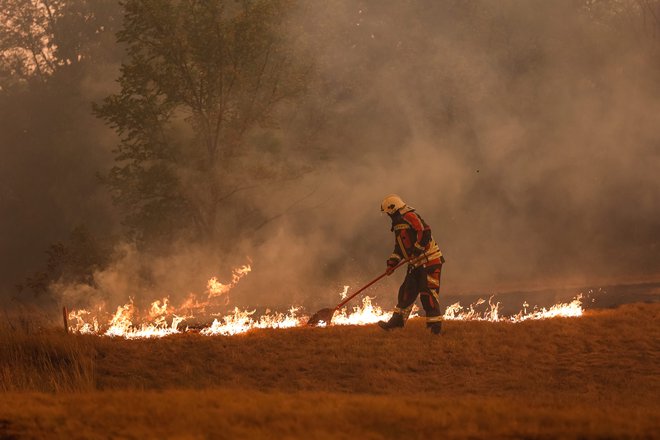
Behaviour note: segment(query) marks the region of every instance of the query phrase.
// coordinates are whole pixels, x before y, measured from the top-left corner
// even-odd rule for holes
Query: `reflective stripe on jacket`
[[[415,263],[415,267],[440,264],[445,261],[437,244],[433,238],[430,227],[413,209],[403,209],[404,212],[398,212],[391,216],[392,222],[392,230],[395,234],[395,245],[393,253],[390,258],[398,260],[409,258],[413,253],[415,249],[426,256],[420,261]]]

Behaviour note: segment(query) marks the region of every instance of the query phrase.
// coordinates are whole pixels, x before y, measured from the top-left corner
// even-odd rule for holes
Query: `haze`
[[[227,197],[218,220],[221,232],[215,239],[193,244],[183,240],[146,251],[134,243],[122,224],[125,218],[102,179],[116,163],[112,150],[120,143],[117,133],[92,113],[92,104],[118,91],[119,66],[127,57],[113,35],[120,27],[121,9],[113,2],[98,2],[97,31],[80,44],[86,56],[44,81],[22,79],[6,57],[2,58],[0,101],[0,291],[4,300],[37,301],[27,289],[19,293],[14,286],[45,266],[48,245],[68,240],[72,230],[81,225],[119,251],[108,265],[94,274],[95,282],[81,290],[79,284],[53,287],[56,301],[92,295],[119,299],[134,295],[182,295],[202,288],[209,276],[227,277],[233,267],[251,259],[254,268],[231,300],[268,306],[330,303],[346,284],[356,287],[381,273],[393,245],[388,219],[378,212],[383,195],[399,193],[430,225],[447,261],[440,294],[651,280],[660,276],[660,75],[660,4],[655,1],[454,1],[301,1],[290,14],[289,46],[312,70],[304,93],[279,104],[270,123],[253,128],[246,139],[246,169],[232,169],[242,189]],[[394,296],[397,280],[391,279],[377,290],[384,303]],[[12,30],[3,27],[0,50],[13,49]],[[271,180],[250,181],[254,167],[260,167]],[[148,271],[149,286],[139,285]]]

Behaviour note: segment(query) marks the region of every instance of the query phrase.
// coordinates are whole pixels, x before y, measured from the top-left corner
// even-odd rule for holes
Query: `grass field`
[[[0,336],[0,438],[521,438],[660,438],[660,303],[623,305],[617,309],[589,311],[583,318],[566,318],[518,323],[446,322],[441,337],[431,337],[420,320],[412,320],[404,330],[387,334],[375,326],[255,331],[231,337],[186,334],[151,340],[129,340],[83,336],[67,336],[56,332],[4,330]]]

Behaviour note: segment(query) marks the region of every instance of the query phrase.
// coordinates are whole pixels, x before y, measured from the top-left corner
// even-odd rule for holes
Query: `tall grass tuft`
[[[80,392],[93,390],[95,385],[94,365],[95,351],[89,339],[64,334],[63,330],[44,329],[22,316],[0,324],[0,391]]]

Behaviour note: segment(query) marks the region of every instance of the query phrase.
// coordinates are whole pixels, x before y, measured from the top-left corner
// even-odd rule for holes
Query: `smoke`
[[[116,263],[95,275],[96,287],[55,286],[65,302],[97,299],[121,304],[132,294],[153,300],[170,294],[175,301],[192,292],[202,292],[209,277],[229,280],[232,268],[253,260],[253,271],[230,294],[234,304],[282,307],[301,302],[313,306],[335,302],[346,283],[355,289],[380,274],[394,244],[388,217],[379,214],[379,203],[386,194],[399,193],[429,224],[448,262],[443,269],[442,294],[647,279],[658,275],[660,230],[660,156],[657,22],[651,30],[638,6],[623,2],[627,16],[607,1],[597,5],[571,1],[440,2],[434,1],[332,1],[302,3],[293,21],[300,33],[292,44],[312,56],[317,73],[304,99],[280,107],[280,131],[255,130],[246,144],[246,163],[257,163],[281,173],[290,167],[302,173],[249,186],[226,199],[223,242],[194,246],[177,242],[166,255],[121,248]],[[384,306],[393,301],[401,273],[385,279],[372,292]],[[69,189],[85,185],[80,169],[108,168],[112,163],[107,157],[93,164],[77,164]],[[72,216],[80,199],[60,192],[56,199],[70,205],[56,211]],[[103,83],[91,83],[89,90],[102,97]],[[233,207],[247,204],[254,213],[244,216]],[[263,149],[263,133],[272,138],[273,149]],[[237,181],[250,179],[236,169]],[[0,195],[12,193],[3,184]],[[23,254],[33,258],[34,246]],[[33,205],[41,199],[31,196]]]
[[[11,95],[0,98],[1,125],[0,144],[0,208],[2,214],[0,218],[0,297],[12,292],[14,286],[30,273],[45,264],[47,245],[65,239],[76,226],[85,225],[93,231],[108,235],[115,232],[116,218],[113,211],[109,194],[101,187],[98,177],[99,170],[106,168],[110,163],[108,130],[89,114],[89,103],[78,96],[58,96],[44,91],[40,96]]]
[[[220,277],[223,284],[231,284],[231,268],[235,260],[222,261],[208,258],[213,253],[208,249],[202,249],[189,246],[176,246],[168,255],[159,255],[138,250],[134,244],[121,243],[117,245],[113,252],[114,256],[112,264],[95,272],[91,283],[56,282],[50,287],[59,302],[71,308],[82,308],[93,309],[100,306],[111,313],[118,306],[133,301],[140,307],[148,308],[152,301],[166,299],[174,306],[182,305],[192,294],[199,302],[209,298],[208,280],[214,277]],[[230,298],[225,296],[222,301],[216,303],[221,305]],[[242,264],[249,264],[249,259],[245,259]]]
[[[385,194],[397,192],[431,224],[447,260],[442,289],[453,293],[474,289],[492,290],[633,280],[657,275],[660,186],[658,136],[658,65],[653,58],[659,48],[654,29],[640,29],[644,14],[634,4],[625,4],[639,21],[623,22],[575,2],[509,2],[490,4],[483,2],[334,2],[307,8],[301,20],[310,32],[306,43],[313,41],[321,82],[329,89],[321,108],[329,115],[316,142],[327,150],[332,158],[320,165],[314,184],[320,188],[315,207],[285,225],[267,242],[268,249],[279,248],[278,258],[286,261],[267,274],[270,285],[278,280],[307,285],[308,299],[332,289],[323,284],[341,279],[355,287],[381,272],[392,243],[386,219],[379,218],[377,205]],[[391,292],[394,282],[378,291]]]

